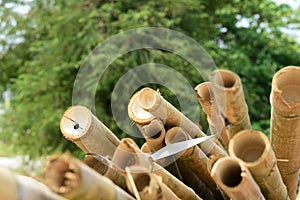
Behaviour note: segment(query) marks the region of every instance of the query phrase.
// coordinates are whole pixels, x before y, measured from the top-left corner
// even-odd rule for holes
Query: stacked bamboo
[[[272,107],[271,122],[271,142],[264,133],[257,130],[251,130],[251,124],[240,78],[237,74],[226,70],[216,70],[211,75],[211,82],[204,82],[195,87],[195,93],[206,115],[211,134],[215,135],[216,140],[209,137],[196,125],[172,105],[158,92],[150,88],[144,88],[134,94],[130,100],[128,107],[128,115],[142,133],[146,141],[141,148],[130,138],[124,138],[120,140],[87,108],[79,105],[73,106],[66,110],[61,119],[60,125],[61,131],[64,137],[78,146],[86,155],[81,161],[68,154],[54,156],[49,159],[44,171],[43,184],[33,180],[16,175],[4,169],[0,169],[1,184],[0,191],[0,198],[9,200],[20,199],[83,199],[116,200],[131,199],[146,200],[158,199],[167,200],[176,199],[197,200],[204,199],[221,200],[225,199],[242,200],[255,200],[260,199],[274,200],[299,199],[300,191],[297,198],[298,176],[300,160],[300,67],[286,67],[275,74],[272,84],[271,103]],[[155,159],[150,155],[160,150],[164,150],[170,156],[163,156],[159,159]],[[189,141],[205,137],[205,141],[193,146],[188,146]],[[182,151],[174,153],[171,146],[175,144],[185,145]]]

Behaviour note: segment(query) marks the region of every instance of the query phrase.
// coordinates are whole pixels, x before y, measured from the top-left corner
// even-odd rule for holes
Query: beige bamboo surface
[[[144,137],[152,153],[160,149],[165,146],[165,142],[164,141],[166,132],[163,123],[158,119],[153,119],[149,124],[145,125],[141,125],[137,124],[137,125]]]
[[[187,200],[197,200],[201,199],[192,189],[188,187],[182,182],[175,177],[162,167],[152,161],[146,154],[141,151],[132,139],[128,138],[123,138],[120,143],[112,159],[113,164],[114,163],[115,167],[120,169],[125,175],[125,168],[135,165],[140,165],[151,171],[155,174],[161,177],[163,181],[180,199]]]
[[[61,131],[65,138],[74,143],[81,149],[86,153],[91,152],[99,154],[103,156],[112,156],[115,150],[119,143],[119,139],[95,116],[92,113],[89,109],[83,106],[77,105],[78,106],[73,106],[66,110],[61,119],[60,123],[60,127]]]
[[[221,113],[218,108],[216,102],[216,100],[213,93],[211,82],[205,82],[198,84],[195,88],[195,93],[198,100],[207,116],[207,120],[211,130],[212,134],[220,134],[219,140],[220,140],[223,146],[227,149],[229,144],[229,137],[226,131],[225,125],[225,121],[221,114]]]
[[[128,114],[131,120],[140,125],[146,125],[150,123],[155,117],[149,112],[143,109],[139,104],[139,99],[140,91],[137,91],[131,98],[128,105]]]
[[[290,198],[293,200],[296,198],[296,193],[298,181],[298,173],[300,165],[300,78],[300,67],[292,66],[288,66],[278,71],[274,76],[272,82],[272,87],[270,100],[271,104],[271,127],[270,131],[271,137],[271,144],[277,158],[278,166],[284,182],[286,184]]]
[[[265,199],[258,186],[254,180],[251,174],[245,165],[240,160],[229,157],[224,157],[217,160],[212,169],[211,174],[213,178],[223,191],[227,194],[230,199],[235,200],[263,200]]]
[[[198,146],[194,146],[178,154],[179,158],[179,159],[183,161],[187,167],[189,167],[207,186],[216,198],[220,198],[220,193],[217,188],[217,186],[215,182],[212,178],[209,172],[207,167],[208,163],[208,159],[207,157]],[[167,131],[165,141],[167,145],[173,143],[184,141],[191,139],[191,138],[182,128],[178,127],[173,127]]]
[[[251,125],[246,102],[244,96],[243,89],[240,77],[232,71],[224,70],[215,70],[211,75],[211,79],[213,91],[216,101],[218,107],[223,116],[225,117],[229,124],[227,128],[230,139],[237,133],[242,130],[247,129],[251,129]]]
[[[284,184],[277,166],[276,158],[269,141],[266,135],[260,131],[252,130],[243,130],[234,136],[231,140],[229,146],[229,152],[230,156],[234,158],[241,159],[245,164],[251,173],[254,179],[259,186],[266,199],[280,199],[284,200],[288,199],[288,195],[286,187]]]
[[[29,177],[18,175],[16,175],[8,169],[1,167],[0,170],[0,199],[5,200],[15,200],[19,199],[26,200],[32,200],[33,198],[36,200],[64,200],[66,199],[62,197],[57,194],[52,192],[51,190],[41,183]]]
[[[179,199],[162,181],[161,177],[149,171],[143,167],[139,166],[132,166],[127,168],[130,173],[127,177],[127,186],[133,195],[135,193],[133,188],[136,188],[139,196],[141,200],[151,200],[155,199],[168,200],[173,200]],[[133,183],[129,180],[132,176]]]
[[[107,163],[103,162],[101,158],[99,158],[98,154],[97,156],[93,155],[86,155],[84,159],[81,161],[96,171],[100,174],[110,179],[117,185],[124,189],[126,189],[126,180],[123,174],[119,173],[118,171],[113,168],[111,168],[109,163]]]
[[[53,191],[69,199],[96,200],[116,200],[120,199],[129,200],[135,199],[126,192],[112,182],[110,179],[99,174],[89,167],[83,163],[67,154],[49,159],[48,163],[45,169],[44,176],[45,184]]]
[[[139,93],[139,99],[138,101],[140,106],[145,110],[149,112],[164,123],[165,126],[173,127],[174,126],[179,126],[186,130],[187,133],[193,138],[207,136],[199,129],[200,128],[196,125],[185,116],[166,100],[157,92],[150,88],[143,88]],[[199,145],[202,150],[208,155],[215,154],[226,154],[224,150],[217,145],[211,140],[207,140]]]

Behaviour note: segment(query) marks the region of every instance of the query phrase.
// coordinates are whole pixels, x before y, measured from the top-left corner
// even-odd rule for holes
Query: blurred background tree
[[[14,96],[11,109],[3,115],[1,126],[2,130],[1,139],[7,144],[13,145],[16,152],[33,156],[38,156],[68,150],[75,154],[80,155],[76,147],[63,138],[59,129],[59,122],[64,110],[72,104],[72,91],[77,72],[82,62],[93,48],[106,39],[120,32],[140,27],[162,27],[176,30],[189,36],[201,44],[214,60],[218,68],[230,69],[241,76],[252,123],[254,128],[261,130],[268,134],[270,113],[269,98],[272,75],[280,68],[287,65],[300,65],[300,50],[299,41],[287,34],[287,30],[298,29],[300,24],[299,9],[293,9],[288,5],[278,5],[270,0],[184,0],[175,2],[170,0],[151,1],[124,0],[120,1],[104,0],[39,0],[34,1],[18,0],[10,1],[2,0],[0,4],[0,91],[4,90],[6,84],[10,83]],[[113,120],[110,107],[111,93],[119,77],[134,66],[151,62],[155,62],[172,66],[189,80],[193,87],[203,81],[186,61],[171,53],[158,50],[139,50],[124,55],[112,63],[100,87],[97,88],[96,103],[97,117],[121,138],[126,135],[117,126]],[[161,92],[176,105],[176,99],[168,90]],[[205,117],[200,123],[205,127]],[[194,94],[190,94],[192,99]]]

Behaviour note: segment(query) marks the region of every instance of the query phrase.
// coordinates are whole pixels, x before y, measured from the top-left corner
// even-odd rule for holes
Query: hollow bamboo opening
[[[205,82],[200,84],[195,88],[195,89],[197,93],[198,96],[204,101],[209,102],[213,99],[214,99],[213,93],[211,89],[211,83],[209,82]]]
[[[236,82],[236,78],[232,72],[228,71],[220,71],[214,76],[214,80],[220,87],[229,88],[230,88],[234,86]]]
[[[249,163],[257,161],[263,154],[265,150],[266,146],[266,144],[263,138],[258,135],[260,134],[253,134],[253,132],[248,132],[242,131],[244,132],[237,135],[233,138],[232,147],[233,145],[233,153],[239,158],[245,162]]]
[[[218,169],[216,170],[216,174],[219,178],[220,177],[221,182],[228,187],[234,187],[238,186],[241,183],[242,179],[242,175],[241,177],[242,170],[240,165],[237,161],[233,160],[226,159],[226,160],[223,159],[221,165],[218,165]]]
[[[139,174],[135,174],[133,175],[133,179],[134,181],[138,191],[141,192],[143,191],[146,186],[150,185],[150,176],[146,173],[137,173]]]
[[[282,94],[281,95],[284,101],[289,104],[292,104],[296,102],[300,101],[300,83],[299,79],[300,75],[300,70],[291,70],[284,73],[277,77],[277,86],[280,91],[281,89]]]

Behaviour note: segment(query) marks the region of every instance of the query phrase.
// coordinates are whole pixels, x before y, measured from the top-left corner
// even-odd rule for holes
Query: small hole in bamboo
[[[79,124],[75,124],[74,127],[75,130],[79,129]]]

